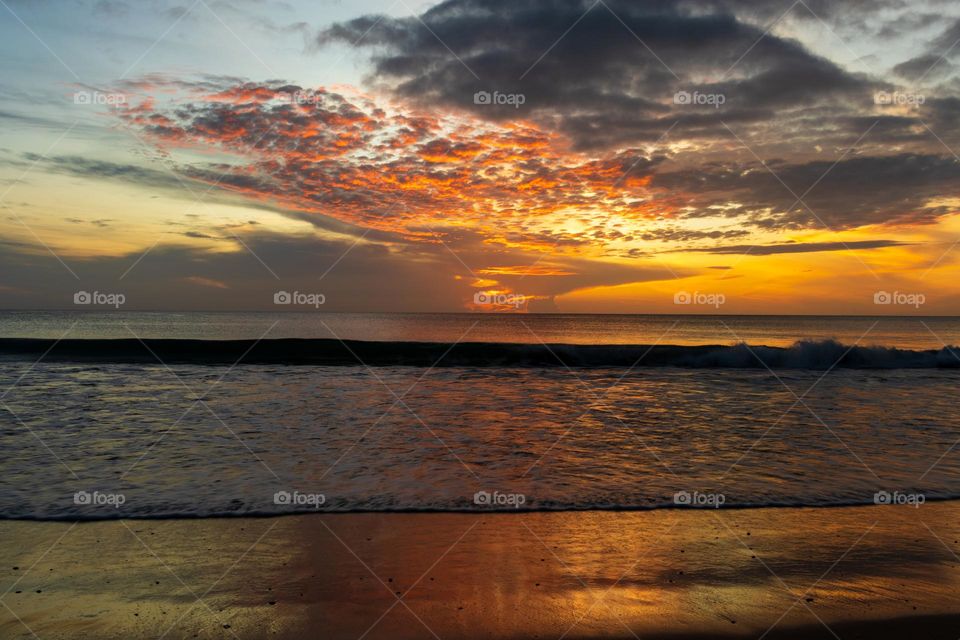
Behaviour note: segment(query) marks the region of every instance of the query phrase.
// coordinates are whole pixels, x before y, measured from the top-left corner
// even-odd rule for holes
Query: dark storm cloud
[[[688,194],[690,204],[698,209],[688,217],[709,217],[721,215],[715,210],[706,207],[734,202],[741,206],[728,211],[731,216],[747,216],[762,228],[814,228],[847,229],[864,225],[897,222],[929,223],[955,209],[930,204],[930,200],[941,197],[960,197],[960,161],[951,155],[900,154],[880,157],[851,157],[838,161],[816,161],[801,163],[767,162],[768,170],[754,162],[745,165],[723,164],[704,165],[696,169],[655,174],[651,185]]]
[[[675,250],[674,252],[699,252],[715,254],[747,254],[757,256],[780,254],[804,253],[872,249],[900,246],[905,246],[909,243],[888,240],[872,240],[868,241],[793,243],[786,243],[767,245],[738,245]]]
[[[931,43],[932,50],[936,51],[945,56],[960,57],[960,50],[958,50],[960,38],[960,19],[956,19],[953,23],[946,27],[942,33]]]
[[[892,69],[893,73],[907,81],[916,82],[921,82],[926,79],[938,79],[948,76],[956,69],[956,65],[951,62],[950,58],[960,58],[960,19],[952,19],[947,27],[934,39],[926,46],[926,51],[897,65]]]
[[[0,246],[0,286],[15,292],[0,294],[5,308],[69,308],[76,290],[95,290],[125,293],[128,309],[273,309],[273,293],[282,290],[324,293],[328,301],[323,310],[367,310],[459,308],[468,288],[437,268],[437,263],[413,262],[392,259],[388,249],[381,245],[357,245],[348,252],[351,242],[322,240],[312,237],[257,233],[242,236],[248,249],[226,252],[162,244],[150,251],[122,281],[118,278],[142,256],[139,252],[124,255],[66,259],[79,278],[75,279],[51,256]],[[321,281],[320,276],[346,253],[340,263]]]
[[[953,149],[956,149],[960,139],[958,135],[960,131],[960,97],[954,96],[928,98],[923,106],[924,112],[923,120],[932,130],[937,131],[940,138]]]
[[[491,252],[483,247],[479,236],[447,236],[449,245],[399,246],[260,231],[242,232],[233,252],[161,243],[150,251],[108,256],[66,257],[67,264],[79,278],[75,278],[41,245],[0,240],[0,308],[71,308],[74,292],[81,290],[123,293],[127,297],[126,309],[241,310],[274,309],[273,294],[279,290],[322,293],[326,296],[325,311],[459,311],[474,298],[476,272],[501,265],[536,265],[540,256],[514,250]],[[552,277],[495,276],[498,281],[527,296],[538,296],[546,305],[551,298],[581,288],[674,278],[668,270],[569,258],[555,258],[550,261],[564,276]]]
[[[759,19],[766,23],[770,20],[785,17],[812,22],[823,21],[832,22],[836,25],[852,27],[863,21],[863,15],[874,14],[889,10],[897,11],[910,8],[917,0],[806,0],[801,3],[794,0],[681,0],[681,3],[691,7],[722,9],[736,13],[740,16]],[[940,14],[929,14],[939,18]]]
[[[875,85],[866,78],[846,72],[830,61],[812,54],[796,41],[780,38],[740,18],[736,13],[763,14],[761,2],[631,2],[615,0],[596,4],[583,0],[520,3],[509,0],[448,0],[413,18],[367,16],[329,27],[319,34],[318,43],[346,42],[374,48],[375,80],[388,82],[402,96],[429,104],[462,107],[489,119],[532,117],[568,133],[583,148],[656,139],[678,117],[691,120],[677,130],[688,137],[715,136],[721,131],[720,114],[728,121],[761,122],[772,120],[777,109],[806,109],[829,103],[839,109],[849,103],[866,104]],[[726,98],[720,110],[709,105],[673,104],[676,91],[722,94]],[[477,91],[524,94],[522,107],[473,103]],[[715,78],[703,85],[703,77]]]
[[[933,76],[937,77],[945,75],[954,69],[955,65],[946,60],[940,55],[931,53],[918,56],[910,59],[893,67],[893,73],[907,81],[915,81],[921,78]]]

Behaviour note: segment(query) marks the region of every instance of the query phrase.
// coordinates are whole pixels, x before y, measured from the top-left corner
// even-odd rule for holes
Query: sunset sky
[[[123,292],[128,309],[273,309],[276,291],[322,292],[327,311],[428,311],[501,310],[615,313],[713,313],[957,314],[960,308],[960,30],[960,4],[937,0],[658,1],[383,1],[153,0],[1,0],[0,30],[0,309],[72,308],[76,291]],[[877,292],[922,295],[922,304],[905,303],[875,304]],[[523,305],[477,303],[476,294],[521,296]],[[694,295],[692,304],[675,304],[682,292]]]

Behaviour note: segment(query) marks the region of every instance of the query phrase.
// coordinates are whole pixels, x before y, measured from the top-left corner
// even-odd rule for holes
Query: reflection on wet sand
[[[945,502],[913,507],[886,507],[497,514],[364,514],[301,516],[278,518],[106,522],[83,524],[3,522],[0,531],[6,540],[2,589],[12,588],[0,610],[0,636],[30,636],[27,627],[41,637],[110,637],[144,633],[171,638],[198,637],[459,638],[744,636],[765,636],[834,637],[828,629],[843,629],[848,636],[893,637],[899,623],[924,630],[924,637],[956,637],[957,619],[934,617],[957,611],[960,582],[960,502]],[[902,623],[879,622],[909,616],[923,616]]]

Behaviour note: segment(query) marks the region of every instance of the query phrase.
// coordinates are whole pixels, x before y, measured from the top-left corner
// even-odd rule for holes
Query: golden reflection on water
[[[460,514],[399,516],[361,515],[326,519],[331,527],[369,567],[403,595],[404,602],[441,637],[459,637],[482,630],[484,637],[574,637],[686,632],[761,634],[776,622],[779,628],[819,624],[814,613],[826,622],[956,611],[960,574],[955,557],[923,526],[920,518],[951,543],[958,536],[957,503],[926,504],[921,511],[903,508],[812,509],[553,513],[481,516]],[[333,556],[344,581],[372,581],[376,587],[357,600],[344,596],[343,581],[324,579],[309,584],[318,606],[307,611],[306,626],[318,624],[320,619],[363,633],[395,600],[370,572],[337,541],[318,534],[291,562],[314,562],[319,555]],[[371,629],[368,637],[423,637],[424,627],[400,604]],[[364,537],[373,522],[384,523],[374,540]],[[355,620],[339,615],[352,610]]]
[[[80,633],[91,636],[172,632],[166,637],[240,637],[410,638],[515,637],[651,637],[684,632],[709,637],[731,633],[759,636],[776,623],[777,629],[846,621],[958,611],[960,566],[955,554],[960,540],[960,502],[942,502],[921,506],[811,509],[681,510],[504,514],[360,514],[251,519],[144,521],[91,523],[76,527],[54,546],[70,525],[59,523],[4,522],[3,566],[34,567],[24,576],[8,570],[0,587],[4,590],[20,580],[4,602],[41,637]],[[5,609],[0,612],[0,636],[13,637],[24,629]]]

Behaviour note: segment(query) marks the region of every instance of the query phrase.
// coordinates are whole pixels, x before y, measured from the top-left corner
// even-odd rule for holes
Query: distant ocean
[[[0,311],[0,338],[61,338],[69,329],[71,338],[131,338],[134,333],[141,338],[192,339],[212,340],[274,338],[334,338],[377,341],[479,342],[668,345],[730,344],[741,340],[753,345],[788,346],[799,339],[820,340],[832,339],[848,344],[856,343],[913,349],[940,349],[944,344],[960,344],[960,319],[949,317],[763,316],[683,315],[485,314],[466,313],[426,314],[218,312],[214,313],[120,312],[36,312]]]
[[[954,318],[262,313],[0,312],[0,427],[4,456],[0,478],[0,518],[79,519],[269,515],[309,511],[549,509],[642,509],[683,506],[683,496],[722,496],[723,507],[865,504],[911,496],[929,500],[960,497],[960,353],[944,346],[960,344],[960,321]]]

